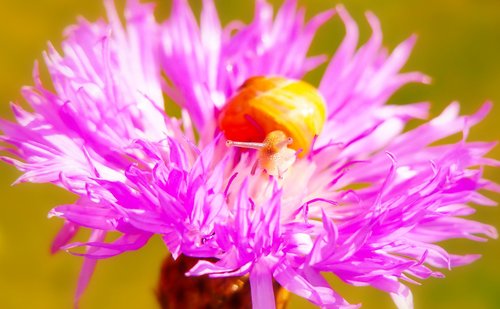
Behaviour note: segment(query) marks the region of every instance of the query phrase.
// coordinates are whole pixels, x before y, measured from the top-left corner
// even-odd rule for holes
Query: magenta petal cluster
[[[16,122],[0,120],[7,155],[2,158],[24,173],[17,182],[50,182],[80,196],[75,204],[56,206],[48,215],[65,219],[65,224],[53,243],[53,252],[64,249],[85,258],[76,296],[77,301],[91,276],[96,261],[143,247],[153,235],[161,236],[172,255],[217,259],[217,263],[202,260],[187,273],[191,276],[208,274],[213,277],[250,276],[253,308],[274,308],[273,279],[290,291],[323,308],[354,308],[323,277],[327,272],[354,286],[372,286],[390,294],[398,308],[413,308],[412,295],[405,283],[442,275],[437,269],[467,264],[477,259],[477,255],[453,255],[437,244],[451,238],[465,238],[478,241],[498,237],[495,228],[466,218],[476,210],[467,204],[495,205],[478,190],[500,191],[498,186],[482,177],[483,166],[500,166],[498,161],[484,157],[495,143],[467,141],[468,130],[487,114],[492,105],[488,102],[473,116],[460,116],[458,103],[453,103],[437,117],[412,130],[404,130],[408,120],[427,118],[429,104],[387,105],[387,99],[405,83],[428,83],[430,78],[418,72],[400,73],[416,40],[412,36],[390,52],[383,48],[380,25],[373,13],[365,15],[374,33],[359,47],[357,25],[342,5],[306,21],[295,0],[286,0],[276,14],[266,0],[256,0],[254,18],[248,25],[236,20],[222,27],[212,0],[204,0],[199,22],[185,0],[173,0],[171,16],[164,22],[155,21],[154,6],[131,0],[126,5],[124,25],[111,1],[106,1],[107,21],[81,21],[67,29],[61,49],[50,46],[43,56],[51,78],[51,86],[43,85],[35,65],[33,86],[22,89],[29,110],[12,103]],[[217,112],[247,78],[258,75],[299,79],[324,62],[327,66],[318,88],[327,103],[327,121],[308,155],[297,159],[284,178],[251,173],[257,154],[227,148],[217,125]],[[331,57],[306,55],[317,29],[331,18],[341,18],[347,33]],[[81,228],[92,230],[89,242],[71,242]],[[436,144],[440,139],[461,133],[459,143]],[[105,241],[108,232],[118,232],[121,236],[111,242]],[[179,118],[167,115],[174,105],[181,109]]]

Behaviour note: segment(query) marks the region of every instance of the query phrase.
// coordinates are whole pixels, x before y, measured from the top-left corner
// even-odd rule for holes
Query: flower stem
[[[250,288],[250,284],[248,276],[239,277],[217,278],[209,278],[208,276],[188,277],[184,275],[199,259],[181,255],[176,261],[170,255],[164,260],[157,289],[157,298],[162,309],[178,309],[182,308],[193,309],[203,308],[210,309],[231,309],[235,308],[252,309]],[[289,297],[289,292],[282,287],[275,281],[273,281],[274,293],[277,309],[286,309]]]

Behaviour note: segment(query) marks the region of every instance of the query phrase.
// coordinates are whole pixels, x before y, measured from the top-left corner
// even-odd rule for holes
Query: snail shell
[[[258,76],[247,79],[235,95],[226,104],[222,109],[218,118],[219,127],[228,140],[244,142],[263,142],[269,133],[278,130],[283,132],[286,136],[291,138],[290,149],[301,150],[299,157],[304,155],[310,151],[311,145],[315,136],[319,134],[324,124],[326,116],[326,109],[324,99],[317,89],[304,81],[289,79],[281,77],[272,77]]]

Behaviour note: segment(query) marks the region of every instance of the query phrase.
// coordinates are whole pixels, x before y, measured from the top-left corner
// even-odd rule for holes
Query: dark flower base
[[[184,275],[199,259],[181,256],[176,261],[170,256],[165,259],[162,267],[157,292],[157,297],[162,309],[196,309],[200,308],[213,309],[233,309],[237,308],[248,309],[252,309],[250,287],[250,283],[247,276],[241,277],[219,278],[209,278],[208,276],[188,277]],[[289,293],[276,282],[274,282],[274,291],[277,302],[276,309],[286,309],[289,297]]]

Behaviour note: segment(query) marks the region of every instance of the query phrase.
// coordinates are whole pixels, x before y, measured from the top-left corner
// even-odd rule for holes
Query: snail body
[[[281,176],[293,163],[297,157],[302,157],[310,151],[314,137],[320,133],[326,119],[326,109],[324,100],[318,90],[306,82],[279,77],[271,77],[257,76],[246,80],[235,95],[226,104],[221,110],[218,120],[219,127],[226,137],[228,146],[256,149],[259,151],[257,164],[269,174]],[[256,164],[251,172],[255,172]]]
[[[219,127],[228,140],[247,142],[262,142],[270,132],[279,130],[293,140],[289,147],[296,150],[301,150],[299,156],[303,156],[310,151],[314,137],[320,133],[326,118],[326,109],[324,100],[318,90],[306,82],[279,77],[271,77],[257,76],[246,80],[235,95],[226,104],[222,109],[218,119]]]
[[[259,166],[271,175],[276,175],[281,178],[288,168],[295,162],[296,156],[296,151],[287,147],[293,142],[292,138],[286,136],[284,132],[276,129],[268,134],[262,143],[254,142],[242,142],[227,140],[226,145],[244,148],[255,149],[259,151],[258,158],[252,170],[253,175],[257,166]]]

